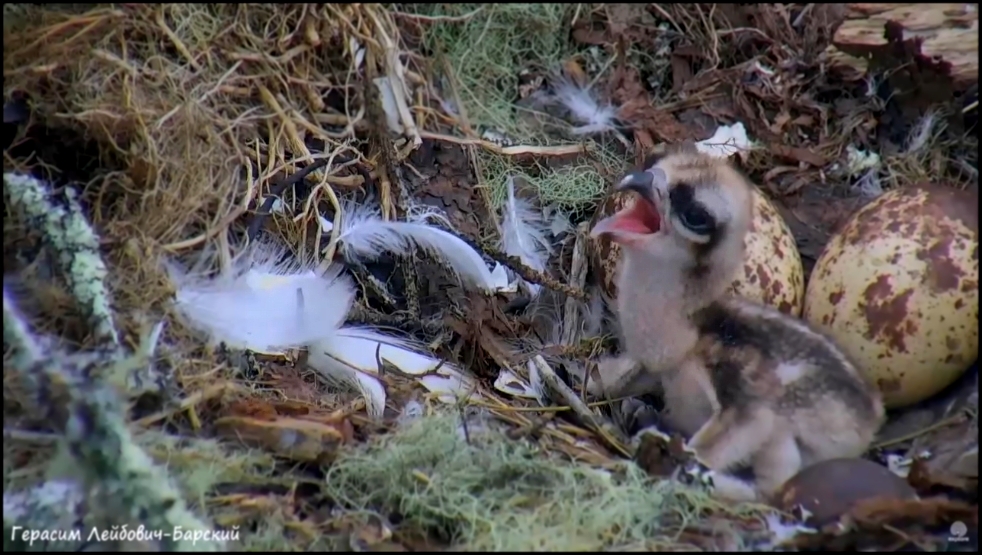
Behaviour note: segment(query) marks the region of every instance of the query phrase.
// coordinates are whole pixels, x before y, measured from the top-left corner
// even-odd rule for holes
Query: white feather
[[[458,373],[451,372],[450,375],[434,374],[423,376],[419,381],[428,391],[435,394],[438,400],[447,403],[455,403],[466,397],[475,395],[473,381]]]
[[[377,258],[382,252],[407,253],[414,248],[421,248],[440,258],[463,279],[485,291],[494,292],[494,282],[490,270],[479,253],[464,241],[451,233],[424,223],[383,221],[376,207],[369,205],[357,206],[348,202],[343,210],[342,227],[337,241],[341,244],[341,252],[350,257]]]
[[[554,88],[555,97],[570,111],[573,118],[584,125],[573,128],[572,133],[577,134],[589,134],[602,132],[613,128],[612,122],[617,110],[611,105],[601,105],[594,97],[589,89],[580,87],[568,79],[561,78]]]
[[[534,399],[538,396],[523,379],[510,371],[502,368],[499,372],[498,376],[494,383],[494,387],[499,391],[513,396]]]
[[[267,353],[305,346],[331,334],[343,321],[354,299],[355,289],[352,282],[334,270],[322,278],[294,260],[283,263],[276,262],[285,251],[268,244],[258,244],[248,249],[234,262],[230,272],[213,279],[188,274],[171,265],[170,272],[177,289],[175,302],[178,312],[189,325],[207,334],[212,340],[225,342],[228,346]]]
[[[378,369],[378,358],[387,361],[406,374],[421,375],[433,370],[442,364],[440,360],[422,352],[422,346],[412,340],[383,333],[368,327],[353,326],[340,328],[335,334],[324,338],[316,344],[317,348],[343,361],[350,366],[367,373],[376,374]],[[313,345],[311,351],[315,350]]]
[[[541,272],[545,270],[547,261],[552,249],[547,237],[547,227],[540,212],[535,209],[526,199],[518,198],[515,194],[514,177],[509,177],[507,183],[507,200],[501,225],[501,248],[507,255],[517,257],[527,266]],[[541,287],[536,284],[528,284],[530,291],[534,297]]]
[[[383,333],[371,328],[353,326],[340,328],[333,334],[310,346],[307,364],[329,380],[355,385],[365,397],[370,417],[381,418],[385,405],[385,390],[378,378],[378,361],[382,360],[393,365],[405,374],[422,375],[418,382],[430,390],[439,389],[438,393],[459,392],[468,381],[459,371],[434,357],[424,353],[422,345],[412,340]],[[447,395],[438,395],[441,400],[452,402]],[[424,375],[435,370],[434,374]]]
[[[538,367],[533,360],[529,360],[527,363],[527,368],[529,376],[529,381],[530,389],[535,395],[540,404],[544,406],[548,405],[548,395]]]
[[[387,396],[384,386],[378,378],[368,373],[363,372],[349,364],[344,359],[346,353],[339,353],[323,349],[321,344],[316,344],[309,347],[307,366],[315,370],[332,386],[353,387],[362,395],[366,403],[366,409],[370,417],[378,421],[383,415]]]

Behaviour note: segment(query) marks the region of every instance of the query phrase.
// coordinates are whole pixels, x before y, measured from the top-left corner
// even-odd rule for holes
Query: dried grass
[[[269,181],[325,157],[335,162],[308,178],[313,185],[296,217],[273,217],[269,226],[300,251],[314,247],[305,235],[322,200],[337,205],[335,190],[350,189],[365,182],[350,166],[372,167],[358,149],[354,129],[361,126],[363,75],[354,60],[358,44],[377,73],[386,70],[382,35],[398,40],[398,31],[379,5],[245,5],[131,4],[112,7],[5,5],[4,60],[4,98],[27,97],[33,119],[5,152],[4,169],[39,172],[57,183],[82,185],[82,201],[100,237],[119,327],[131,344],[147,318],[160,318],[173,291],[161,264],[162,258],[195,258],[205,250],[216,251],[227,261],[243,234],[250,207],[259,203]],[[230,368],[179,325],[168,326],[159,365],[170,370],[183,395],[135,424],[136,429],[161,423],[198,432],[237,398],[283,397],[283,390],[249,392],[261,384],[237,385]],[[34,255],[34,238],[18,215],[8,212],[4,222],[4,250],[8,275],[15,274],[17,290],[39,331],[75,348],[88,348],[92,343],[83,320],[44,257]],[[222,503],[215,488],[229,482],[240,488],[253,482],[269,488],[278,482],[257,465],[238,473],[213,465],[247,456],[236,448],[215,458],[193,442],[150,451],[176,467],[180,456],[197,461],[178,478],[195,505],[226,525],[231,521],[208,502],[235,508],[235,523],[250,526],[249,515],[269,516],[248,506],[261,496],[245,495]],[[14,373],[4,373],[5,422],[15,435],[46,426]],[[5,478],[42,479],[33,469],[46,468],[47,451],[15,437],[11,450],[5,450]],[[297,518],[282,510],[278,522],[293,523]],[[293,502],[285,497],[270,504],[270,508]],[[281,534],[277,549],[289,548]]]
[[[283,6],[166,4],[100,8],[77,15],[36,8],[29,18],[37,25],[6,30],[4,38],[4,95],[27,94],[36,118],[51,131],[53,140],[72,143],[78,136],[97,149],[78,153],[98,167],[85,187],[85,199],[93,208],[92,221],[103,237],[112,271],[116,303],[124,317],[157,309],[169,292],[157,258],[208,248],[228,251],[226,232],[260,195],[260,185],[280,174],[325,156],[348,162],[362,157],[351,145],[353,129],[332,130],[314,122],[313,114],[325,111],[324,99],[340,92],[353,103],[359,99],[357,75],[350,70],[351,40],[356,37],[369,48],[378,48],[378,29],[371,7],[294,5]],[[334,195],[333,187],[350,187],[362,182],[344,163],[337,163],[310,178],[316,185],[307,207]],[[308,209],[296,222],[285,222],[291,235],[301,235],[312,215]],[[24,231],[5,221],[5,252]],[[48,160],[7,160],[7,167],[52,163]],[[357,117],[338,113],[338,117],[357,124]],[[81,141],[61,148],[86,148]]]

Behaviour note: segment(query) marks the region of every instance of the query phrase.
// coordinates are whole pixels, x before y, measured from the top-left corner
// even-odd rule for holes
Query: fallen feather
[[[369,327],[342,327],[310,347],[312,352],[316,348],[339,357],[343,354],[345,362],[363,372],[377,373],[379,362],[390,364],[405,374],[416,375],[423,375],[441,366],[441,361],[433,356],[423,353],[423,346],[411,340],[379,332]]]
[[[421,248],[440,259],[461,278],[487,292],[494,292],[495,280],[481,255],[460,237],[436,227],[417,222],[395,222],[383,220],[377,207],[366,204],[358,206],[353,203],[346,203],[343,213],[340,233],[337,238],[342,253],[347,257],[376,258],[384,252],[407,254],[412,248]]]
[[[532,389],[530,385],[509,370],[501,369],[493,385],[495,389],[503,393],[517,397],[537,399],[538,395]]]
[[[391,132],[398,134],[402,134],[404,130],[402,124],[398,104],[392,84],[387,76],[378,77],[373,80],[374,85],[378,89],[383,111],[386,117],[386,122]]]
[[[538,366],[531,360],[527,362],[527,367],[529,375],[529,386],[531,391],[542,406],[548,405],[548,395]]]
[[[509,176],[507,182],[507,199],[501,224],[501,248],[507,255],[519,258],[523,264],[539,272],[543,272],[552,250],[547,238],[547,230],[541,214],[527,201],[516,196],[514,178]],[[541,285],[525,283],[533,297],[537,295]]]
[[[421,403],[411,398],[404,406],[402,412],[396,421],[398,426],[404,427],[409,425],[423,416],[424,412],[424,408]]]
[[[169,270],[176,287],[175,306],[184,320],[216,341],[225,342],[228,346],[264,353],[279,353],[286,349],[299,348],[316,341],[332,331],[344,320],[355,295],[354,284],[335,271],[321,277],[308,267],[293,261],[278,263],[284,251],[263,243],[258,243],[233,262],[233,267],[227,274],[211,279],[191,275],[171,265]]]
[[[332,221],[329,220],[322,215],[318,213],[318,223],[322,234],[328,234],[332,231],[334,226]]]
[[[437,392],[440,400],[452,403],[470,385],[468,380],[459,370],[422,351],[423,346],[412,340],[383,333],[367,327],[346,327],[310,346],[307,364],[327,379],[355,384],[367,400],[370,417],[380,418],[384,410],[386,398],[385,390],[379,379],[379,363],[386,367],[392,367],[403,374],[419,376],[417,382],[432,392]]]
[[[435,394],[438,400],[445,403],[456,403],[463,399],[476,394],[474,390],[474,383],[469,379],[453,370],[448,369],[448,375],[433,374],[424,376],[420,379],[420,383],[431,393]],[[443,367],[440,372],[444,372]]]
[[[765,515],[765,520],[770,536],[770,547],[779,547],[791,541],[800,534],[813,534],[818,532],[814,528],[808,527],[798,522],[786,522],[780,513],[776,512],[772,512]]]
[[[738,122],[731,126],[720,126],[711,138],[696,143],[697,149],[702,152],[717,157],[724,158],[728,158],[734,154],[745,152],[751,149],[752,145],[747,135],[745,127],[742,123]]]
[[[491,272],[492,280],[492,285],[497,292],[512,293],[516,292],[518,288],[518,280],[510,280],[508,268],[496,262],[494,267]]]
[[[553,237],[557,238],[564,234],[571,232],[573,229],[568,217],[560,208],[554,205],[549,205],[544,210],[544,218],[549,222],[549,230]]]
[[[589,88],[581,88],[570,80],[562,77],[554,86],[554,93],[557,100],[568,109],[575,120],[583,124],[572,128],[573,134],[592,134],[614,129],[613,122],[617,110],[610,104],[601,105],[594,96]]]
[[[383,385],[378,378],[379,362],[387,363],[408,374],[422,374],[436,367],[440,363],[436,359],[411,349],[409,341],[383,334],[367,328],[354,327],[337,329],[334,333],[309,347],[307,365],[317,371],[329,382],[353,385],[359,390],[365,399],[369,416],[379,420],[383,414],[387,396]]]
[[[847,167],[845,168],[849,176],[859,176],[870,170],[878,170],[881,164],[880,156],[876,153],[863,151],[852,145],[847,145]]]
[[[171,268],[171,275],[177,284],[176,307],[186,321],[212,338],[233,347],[264,353],[279,353],[281,349],[308,347],[308,365],[332,385],[353,387],[364,396],[369,416],[377,419],[383,415],[387,393],[377,376],[379,363],[388,364],[405,374],[424,377],[421,384],[430,389],[437,383],[424,374],[437,370],[449,381],[439,386],[449,391],[453,378],[460,384],[466,381],[457,369],[441,367],[439,359],[425,353],[422,345],[412,340],[383,333],[368,327],[341,327],[355,298],[355,285],[334,268],[323,276],[291,259],[284,262],[285,250],[261,243],[250,248],[235,261],[231,272],[214,279],[202,279]]]
[[[889,454],[886,456],[887,468],[893,473],[902,478],[907,478],[910,472],[913,462],[911,458],[895,454]]]

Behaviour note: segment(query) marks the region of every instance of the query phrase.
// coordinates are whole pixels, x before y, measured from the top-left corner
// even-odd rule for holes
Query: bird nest
[[[616,5],[138,4],[41,6],[11,3],[4,6],[5,185],[4,546],[24,546],[16,530],[81,530],[84,540],[155,548],[256,549],[737,549],[770,544],[774,531],[765,506],[727,506],[672,480],[649,477],[629,460],[632,448],[606,406],[586,405],[557,376],[608,349],[610,332],[590,274],[584,230],[611,180],[655,143],[709,139],[717,123],[740,120],[766,144],[743,160],[748,170],[773,192],[792,193],[821,176],[870,130],[871,103],[858,102],[846,118],[834,115],[821,95],[845,84],[829,76],[805,77],[829,39],[830,13],[811,14],[796,34],[769,7],[731,14],[722,6],[625,7]],[[414,376],[387,370],[381,356],[373,378],[387,395],[375,414],[371,395],[308,370],[304,352],[255,353],[209,341],[175,309],[175,267],[202,267],[214,274],[236,266],[247,244],[273,240],[310,268],[342,268],[355,285],[356,299],[342,320],[378,329],[395,328],[471,378],[470,400],[448,403]],[[405,221],[428,214],[507,278],[495,294],[476,293],[424,249],[360,259],[338,242],[351,203],[376,207],[380,222]],[[913,180],[926,171],[965,175],[950,163],[960,145],[931,122],[918,144],[887,159]],[[548,256],[510,247],[502,223],[517,202],[549,216],[538,230],[549,238]],[[34,537],[49,547],[78,547],[77,538]],[[197,531],[168,537],[132,533],[142,525],[144,531]],[[756,20],[754,28],[723,25],[738,15]],[[792,62],[799,64],[792,79],[775,79]],[[542,398],[540,381],[561,392]]]

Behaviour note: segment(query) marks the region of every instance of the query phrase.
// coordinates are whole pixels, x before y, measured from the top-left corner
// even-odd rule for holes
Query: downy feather
[[[544,271],[552,249],[547,237],[547,229],[540,212],[535,209],[526,199],[518,198],[515,194],[514,177],[509,177],[507,183],[507,202],[505,206],[501,226],[501,248],[507,255],[517,257],[527,266],[540,272]],[[536,284],[527,284],[533,297],[539,292],[540,286]]]
[[[613,120],[616,114],[616,109],[611,105],[600,105],[588,88],[581,88],[567,78],[560,78],[554,87],[555,98],[568,109],[575,120],[583,124],[572,129],[573,134],[586,134],[599,133],[613,128]]]
[[[321,277],[294,259],[283,263],[277,262],[285,251],[268,244],[260,243],[250,247],[233,262],[231,271],[212,279],[186,273],[172,265],[169,269],[177,290],[175,304],[180,315],[191,326],[209,335],[213,340],[225,342],[228,346],[267,353],[305,346],[331,334],[343,321],[354,299],[355,289],[352,282],[335,270]]]
[[[493,292],[495,288],[490,269],[476,250],[459,237],[442,229],[418,222],[383,221],[377,207],[370,205],[357,206],[353,203],[346,203],[343,213],[342,226],[338,239],[342,253],[347,257],[377,258],[383,252],[406,254],[415,247],[422,249],[439,258],[462,279],[485,291]]]

